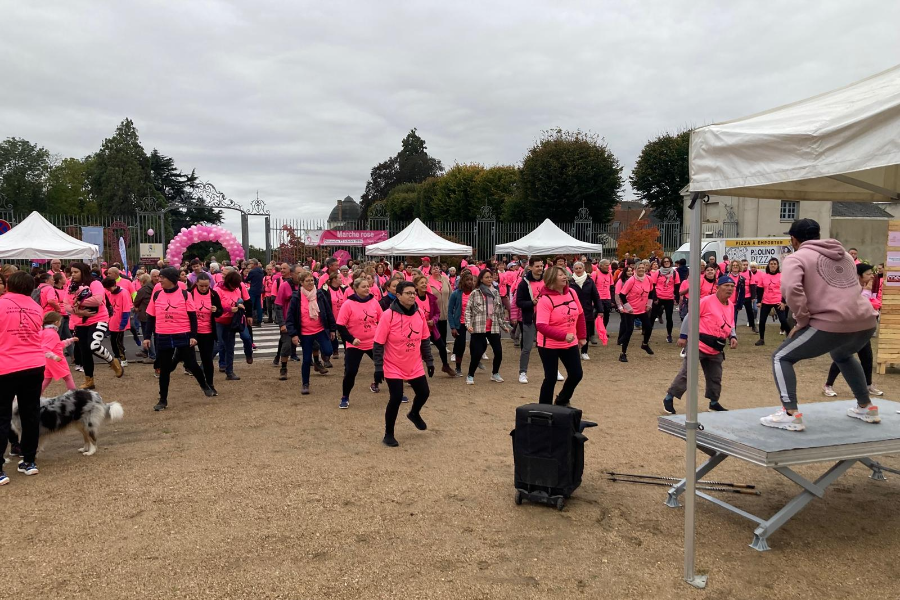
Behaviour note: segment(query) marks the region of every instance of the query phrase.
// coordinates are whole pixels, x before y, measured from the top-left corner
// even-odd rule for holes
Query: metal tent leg
[[[770,550],[766,539],[787,522],[815,498],[824,496],[824,490],[856,463],[858,459],[849,459],[838,462],[814,482],[811,482],[785,466],[774,469],[804,489],[801,493],[790,500],[785,506],[769,519],[761,524],[754,532],[754,539],[749,546],[759,551]]]
[[[900,474],[900,470],[889,468],[884,466],[878,462],[874,461],[869,458],[862,458],[858,461],[872,470],[870,478],[877,481],[885,481],[886,479],[884,472],[888,472],[894,474]]]

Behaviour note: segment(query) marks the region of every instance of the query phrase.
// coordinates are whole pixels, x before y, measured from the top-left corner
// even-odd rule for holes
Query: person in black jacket
[[[516,298],[516,305],[521,311],[522,332],[519,371],[519,383],[527,383],[527,372],[531,350],[536,340],[536,331],[534,319],[535,309],[540,290],[543,286],[542,279],[544,267],[544,260],[538,256],[531,256],[529,260],[529,268],[517,287]]]
[[[313,343],[317,342],[324,357],[330,357],[332,353],[332,342],[336,334],[336,325],[332,309],[330,294],[326,291],[316,289],[316,283],[312,273],[306,272],[300,276],[300,286],[292,295],[285,323],[285,327],[292,338],[292,343],[302,347],[303,355],[301,374],[302,378],[301,395],[309,395],[309,384],[310,372],[313,362]],[[320,374],[327,374],[327,370],[317,364],[316,369]]]
[[[583,308],[587,331],[587,341],[595,334],[595,318],[603,309],[596,286],[585,269],[585,264],[579,261],[573,264],[573,274],[570,280],[570,286],[576,293]],[[581,349],[581,360],[589,360],[589,340]]]

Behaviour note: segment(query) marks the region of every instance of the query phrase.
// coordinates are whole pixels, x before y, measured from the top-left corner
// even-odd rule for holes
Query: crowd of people
[[[195,259],[175,267],[161,260],[156,268],[141,266],[128,273],[119,265],[51,262],[28,273],[6,264],[0,271],[0,440],[9,440],[12,455],[22,457],[19,472],[36,474],[38,398],[53,380],[62,380],[70,391],[77,385],[69,367],[83,373],[82,390],[98,387],[94,357],[107,364],[115,377],[122,377],[128,367],[125,346],[133,340],[140,358],[152,361],[160,392],[154,411],[168,409],[171,374],[181,365],[207,396],[216,396],[216,365],[226,381],[240,381],[234,365],[238,338],[248,365],[254,361],[254,330],[265,321],[278,327],[280,334],[273,364],[280,380],[287,380],[291,361],[300,362],[300,395],[311,394],[311,371],[325,375],[343,357],[342,394],[337,407],[347,410],[365,355],[373,363],[365,381],[375,394],[388,387],[383,444],[397,447],[394,428],[401,405],[410,402],[404,391],[408,385],[414,397],[407,417],[420,431],[428,428],[421,413],[430,393],[428,381],[436,372],[434,348],[443,374],[476,386],[476,376],[490,364],[489,383],[504,383],[502,334],[509,335],[518,354],[518,383],[527,384],[534,346],[543,370],[538,401],[568,406],[583,375],[582,362],[590,360],[590,347],[606,342],[611,313],[620,314],[617,342],[620,362],[627,362],[632,336],[638,332],[641,350],[651,356],[655,323],[664,326],[666,343],[673,344],[676,312],[682,322],[676,345],[686,347],[688,300],[691,294],[686,261],[653,255],[642,259],[627,254],[618,261],[561,256],[462,261],[458,268],[428,257],[408,262],[340,262],[336,259],[262,263],[253,258],[233,265]],[[783,409],[762,424],[798,432],[804,427],[797,409],[794,362],[830,351],[834,362],[822,392],[831,397],[838,372],[844,375],[857,398],[860,419],[878,422],[869,395],[882,395],[872,384],[871,339],[880,298],[880,280],[835,240],[818,240],[818,225],[791,232],[796,252],[782,264],[774,257],[765,264],[711,257],[700,266],[700,355],[710,410],[726,410],[719,402],[725,349],[737,347],[737,321],[742,310],[762,346],[771,314],[787,339],[772,358]],[[837,282],[850,292],[834,292],[801,266],[822,256],[836,263],[857,260],[858,286]],[[664,411],[675,414],[674,401],[686,391],[685,361],[663,400]],[[12,400],[17,397],[23,432],[20,440],[8,430]],[[827,306],[803,291],[819,285],[834,302]],[[9,480],[0,471],[0,485]]]

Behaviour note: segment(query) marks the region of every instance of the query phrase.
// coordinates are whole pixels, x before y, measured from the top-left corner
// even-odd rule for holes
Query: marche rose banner
[[[310,245],[327,246],[364,246],[381,242],[389,239],[389,232],[385,230],[307,230],[303,236],[305,243]]]

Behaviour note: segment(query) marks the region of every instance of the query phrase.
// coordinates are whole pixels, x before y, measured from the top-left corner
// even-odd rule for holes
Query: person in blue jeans
[[[249,288],[250,303],[251,309],[248,313],[248,316],[253,318],[257,324],[262,323],[263,317],[263,306],[262,302],[263,284],[265,274],[257,259],[249,259],[250,270],[245,278]]]
[[[301,373],[302,379],[301,395],[309,395],[309,383],[310,373],[313,362],[313,346],[316,341],[326,361],[332,355],[332,342],[336,335],[336,325],[332,309],[330,293],[326,290],[316,289],[316,283],[312,273],[304,272],[300,277],[300,287],[293,292],[285,322],[287,333],[291,336],[293,344],[302,347],[303,356]],[[323,374],[328,372],[317,365],[316,371]]]

